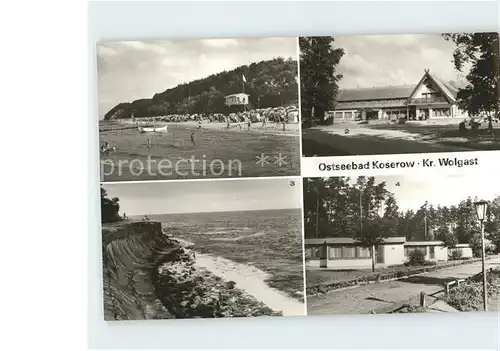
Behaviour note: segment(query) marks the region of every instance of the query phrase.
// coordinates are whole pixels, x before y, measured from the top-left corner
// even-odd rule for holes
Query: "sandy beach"
[[[269,121],[264,129],[261,122],[256,123],[252,123],[249,131],[246,122],[236,123],[231,123],[228,131],[227,124],[220,122],[205,122],[201,124],[201,130],[212,130],[245,133],[250,133],[269,134],[291,136],[300,136],[300,123],[290,123],[285,125],[285,130],[283,130],[283,124],[278,125]],[[141,122],[140,125],[147,125],[154,124],[157,128],[165,125],[174,126],[179,128],[194,129],[199,130],[199,123],[195,121],[187,121],[185,122]],[[117,125],[135,126],[135,122],[128,120],[116,120]]]

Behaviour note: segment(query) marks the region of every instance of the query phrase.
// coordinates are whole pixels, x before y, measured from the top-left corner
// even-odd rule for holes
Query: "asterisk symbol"
[[[285,158],[288,156],[283,156],[282,153],[279,153],[277,158],[276,156],[273,157],[277,160],[273,163],[278,165],[280,167],[288,163],[288,162],[285,161]]]
[[[265,164],[270,163],[266,160],[270,157],[269,156],[265,156],[262,152],[261,155],[257,155],[256,158],[257,159],[256,164],[260,164],[262,168]]]

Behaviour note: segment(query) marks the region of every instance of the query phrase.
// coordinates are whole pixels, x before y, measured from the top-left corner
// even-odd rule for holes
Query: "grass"
[[[482,296],[483,292],[482,281],[482,274],[480,274],[463,283],[459,286],[451,290],[449,296],[444,300],[449,304],[460,311],[479,311],[483,310],[483,303]],[[500,269],[497,269],[487,273],[488,305],[488,310],[499,310],[500,284]]]
[[[391,266],[384,268],[378,268],[373,272],[369,269],[357,270],[351,269],[342,270],[312,269],[308,269],[306,273],[307,286],[310,286],[320,284],[327,284],[352,280],[358,278],[368,277],[373,275],[407,271],[410,269],[417,269],[430,266],[427,264],[416,266],[399,265]]]

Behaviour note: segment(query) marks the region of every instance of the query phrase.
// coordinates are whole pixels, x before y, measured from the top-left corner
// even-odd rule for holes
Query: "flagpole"
[[[244,95],[245,91],[244,88],[245,82],[245,78],[243,73],[242,75],[242,91]],[[245,111],[245,103],[243,103],[243,111]]]

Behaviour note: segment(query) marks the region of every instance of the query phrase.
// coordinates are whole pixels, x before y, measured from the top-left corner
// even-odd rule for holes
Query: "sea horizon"
[[[180,212],[158,213],[148,213],[128,215],[131,218],[145,216],[155,216],[178,215],[182,215],[201,214],[205,214],[226,213],[249,212],[272,211],[284,211],[297,210],[301,211],[301,207],[295,207],[291,208],[281,208],[259,209],[237,210],[210,211],[194,212]],[[126,211],[123,212],[126,213]]]

